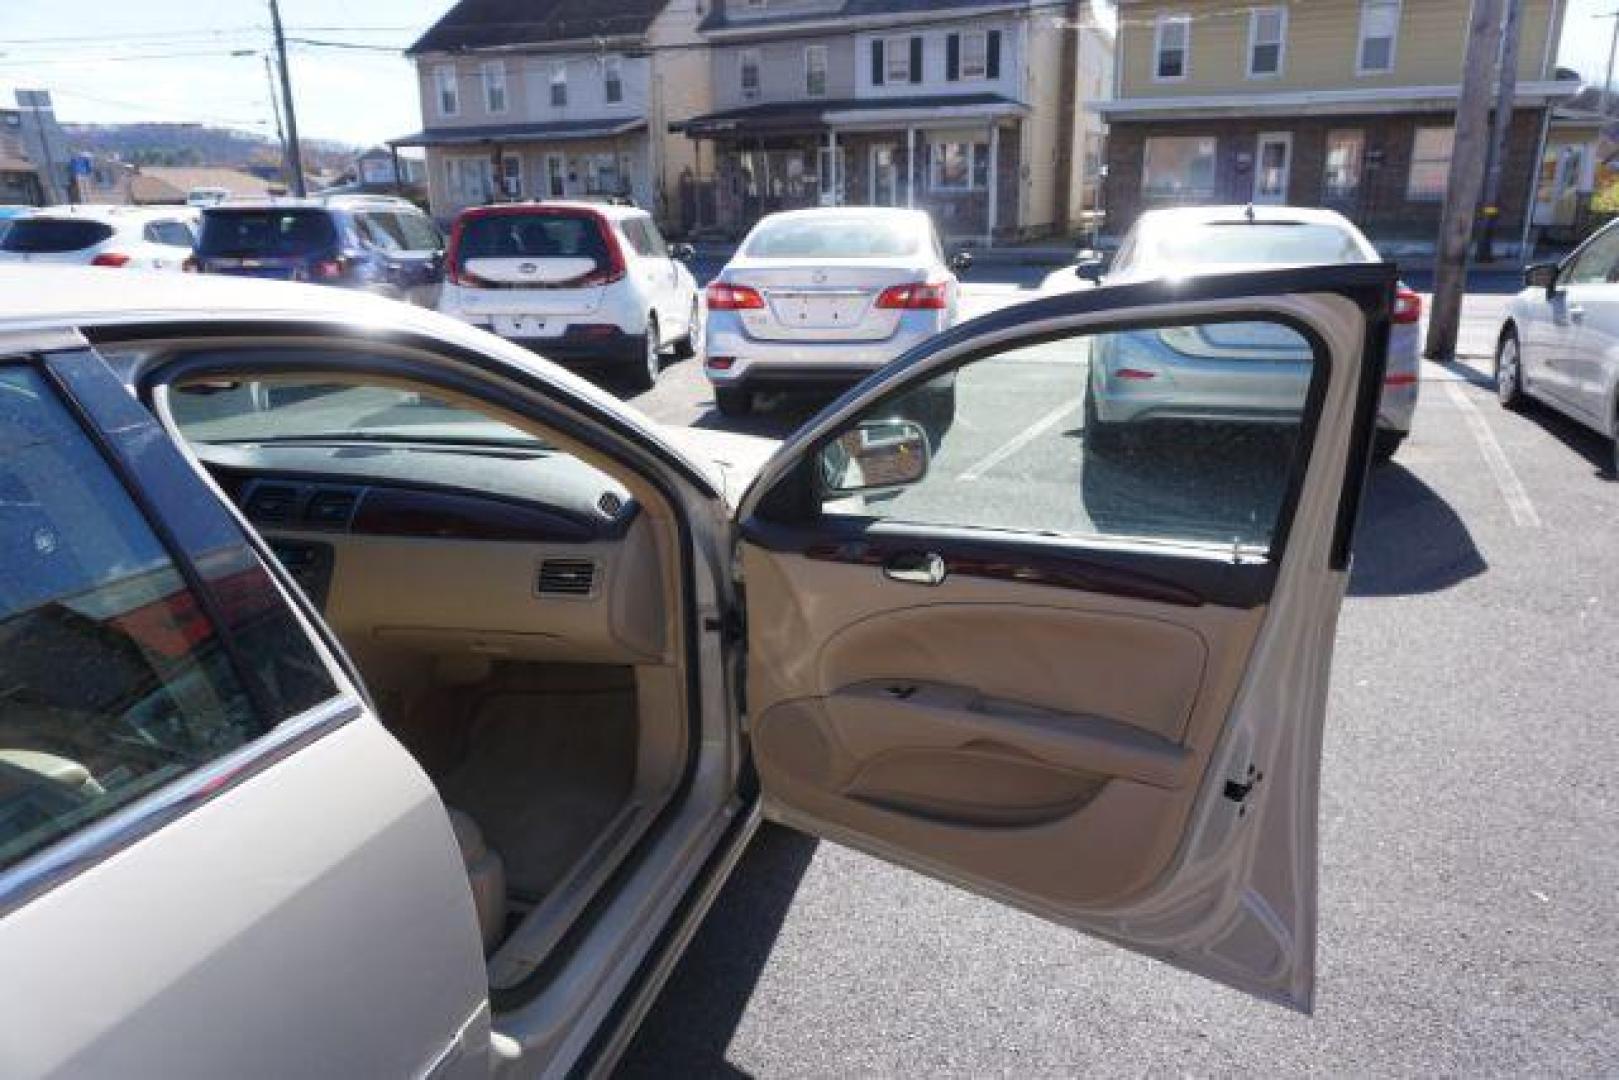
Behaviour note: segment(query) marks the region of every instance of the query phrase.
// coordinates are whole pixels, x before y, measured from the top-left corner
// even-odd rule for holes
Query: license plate
[[[555,331],[548,331],[546,319],[533,316],[508,315],[493,317],[493,328],[498,335],[514,337],[532,337],[547,336]]]
[[[855,325],[865,310],[865,298],[860,295],[841,294],[832,296],[798,295],[790,294],[776,301],[778,315],[786,325],[823,328]]]

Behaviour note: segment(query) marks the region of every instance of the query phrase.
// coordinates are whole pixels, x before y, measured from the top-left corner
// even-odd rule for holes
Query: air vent
[[[557,558],[543,560],[539,568],[536,590],[541,595],[584,597],[590,596],[594,592],[596,564],[590,559]]]
[[[244,510],[251,521],[269,523],[291,521],[298,499],[297,489],[289,486],[261,484],[251,490]]]
[[[345,490],[319,490],[311,498],[304,511],[303,520],[311,525],[327,528],[346,528],[358,499],[357,492]]]

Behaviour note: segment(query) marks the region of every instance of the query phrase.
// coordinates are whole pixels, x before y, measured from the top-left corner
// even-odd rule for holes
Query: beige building
[[[389,141],[395,147],[425,147],[428,191],[433,215],[446,219],[465,207],[493,201],[571,197],[623,197],[653,211],[670,231],[683,230],[677,191],[681,175],[693,169],[694,150],[686,138],[669,134],[669,124],[708,109],[706,58],[696,32],[701,0],[629,0],[587,9],[576,0],[462,0],[408,50],[417,67],[424,125],[420,132]]]
[[[1469,0],[1317,0],[1234,5],[1224,0],[1119,0],[1117,94],[1099,108],[1109,123],[1106,232],[1118,236],[1147,207],[1196,203],[1287,203],[1337,208],[1380,239],[1432,239],[1446,188],[1470,7]],[[1565,0],[1523,0],[1517,87],[1499,202],[1501,236],[1515,240],[1522,227],[1551,104],[1574,89],[1555,79],[1555,54]]]
[[[971,0],[941,6],[921,0],[716,0],[699,28],[709,44],[712,111],[680,125],[699,148],[697,170],[683,192],[691,217],[701,230],[737,237],[768,212],[808,206],[850,204],[923,207],[946,236],[979,241],[1066,233],[1096,200],[1101,124],[1090,98],[1110,91],[1112,43],[1093,18],[1088,0],[1064,4]]]

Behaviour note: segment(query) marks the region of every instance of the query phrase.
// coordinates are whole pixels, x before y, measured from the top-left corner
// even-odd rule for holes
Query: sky
[[[192,121],[213,123],[273,135],[269,89],[261,57],[271,44],[266,0],[0,0],[0,102],[10,104],[14,87],[51,89],[60,120],[71,122]],[[421,128],[419,101],[410,66],[399,52],[452,5],[453,0],[280,0],[288,37],[366,45],[364,49],[293,44],[290,61],[301,136],[368,145]],[[1619,0],[1568,0],[1559,62],[1594,82],[1602,78],[1614,21],[1596,17],[1619,7]]]

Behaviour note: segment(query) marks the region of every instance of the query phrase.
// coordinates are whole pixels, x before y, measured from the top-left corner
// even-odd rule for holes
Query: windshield
[[[204,256],[293,256],[321,254],[337,246],[337,234],[329,215],[321,209],[253,209],[209,210],[204,215],[197,251]]]
[[[343,442],[362,441],[464,445],[543,447],[542,441],[515,427],[423,393],[388,386],[358,385],[279,378],[272,381],[236,381],[206,380],[179,386],[170,398],[171,415],[187,439],[203,443]]]
[[[1368,256],[1354,237],[1343,229],[1329,224],[1282,222],[1215,222],[1174,230],[1165,230],[1156,237],[1149,252],[1143,252],[1139,262],[1146,265],[1173,264],[1293,264],[1298,265],[1366,262]]]
[[[103,222],[80,219],[34,217],[13,220],[0,238],[0,250],[19,253],[45,254],[77,251],[99,244],[113,235],[114,230]]]
[[[865,215],[818,215],[770,220],[761,223],[747,243],[745,255],[754,258],[832,258],[847,259],[904,257],[916,254],[920,246],[919,230],[913,221],[902,219],[897,221]]]

